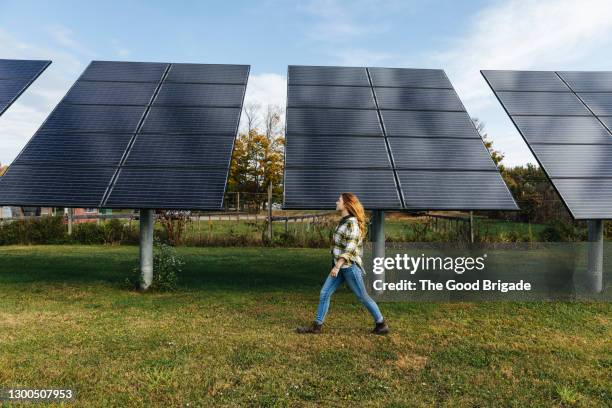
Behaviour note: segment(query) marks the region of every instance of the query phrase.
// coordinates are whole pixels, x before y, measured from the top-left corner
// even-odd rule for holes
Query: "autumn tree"
[[[228,183],[228,192],[238,192],[259,193],[254,195],[253,199],[259,207],[266,199],[266,194],[269,184],[273,186],[273,192],[276,197],[282,194],[282,183],[284,159],[284,132],[283,109],[274,105],[269,105],[263,110],[259,104],[247,104],[244,109],[245,131],[240,132],[235,142],[235,146],[232,158]]]
[[[489,152],[494,162],[501,172],[505,168],[501,163],[505,156],[502,152],[493,148],[493,141],[485,130],[485,123],[477,118],[471,118],[485,146]]]

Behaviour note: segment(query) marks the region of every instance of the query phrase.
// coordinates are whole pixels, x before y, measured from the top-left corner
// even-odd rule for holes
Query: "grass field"
[[[137,260],[138,247],[68,246],[0,247],[0,387],[69,388],[76,390],[78,406],[382,406],[389,407],[420,406],[472,407],[609,406],[612,396],[611,306],[607,303],[381,303],[381,309],[391,325],[392,334],[382,337],[369,334],[372,319],[345,287],[335,295],[321,336],[303,336],[291,332],[297,324],[309,322],[314,316],[320,286],[328,270],[328,253],[326,249],[238,248],[178,248],[187,261],[180,291],[166,294],[139,294],[122,289],[122,281]]]

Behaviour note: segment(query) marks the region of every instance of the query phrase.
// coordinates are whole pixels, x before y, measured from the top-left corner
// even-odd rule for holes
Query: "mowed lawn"
[[[607,303],[380,303],[393,331],[386,337],[369,334],[372,319],[345,286],[334,296],[322,336],[306,336],[293,333],[295,325],[313,320],[321,284],[328,271],[328,250],[267,248],[178,248],[187,261],[180,291],[166,294],[141,294],[122,289],[123,279],[137,262],[138,247],[66,246],[0,247],[0,388],[72,388],[77,394],[77,406],[352,406],[435,406],[466,407],[607,406],[612,400],[611,306]]]

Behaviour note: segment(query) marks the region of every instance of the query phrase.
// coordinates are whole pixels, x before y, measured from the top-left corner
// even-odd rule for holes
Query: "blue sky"
[[[91,59],[112,60],[216,63],[244,63],[252,65],[247,96],[249,102],[284,105],[287,64],[445,68],[470,114],[484,121],[496,147],[506,154],[505,164],[510,165],[536,162],[478,72],[483,69],[612,70],[612,3],[606,0],[416,1],[373,0],[251,1],[185,1],[181,2],[143,1],[109,1],[101,2],[0,0],[0,58],[36,58],[53,60],[53,64],[39,79],[0,119],[0,163],[10,163]]]

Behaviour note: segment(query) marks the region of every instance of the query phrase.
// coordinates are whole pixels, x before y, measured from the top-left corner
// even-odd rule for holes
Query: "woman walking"
[[[331,296],[342,283],[346,282],[349,287],[374,318],[375,326],[371,333],[380,334],[387,334],[389,329],[376,303],[367,293],[363,278],[364,273],[361,256],[363,251],[362,244],[365,234],[365,213],[363,207],[356,196],[351,193],[342,193],[336,203],[336,209],[341,212],[342,217],[333,235],[332,258],[332,268],[324,283],[320,293],[320,299],[316,318],[310,326],[300,326],[295,330],[299,333],[321,333],[323,322],[328,310]]]

